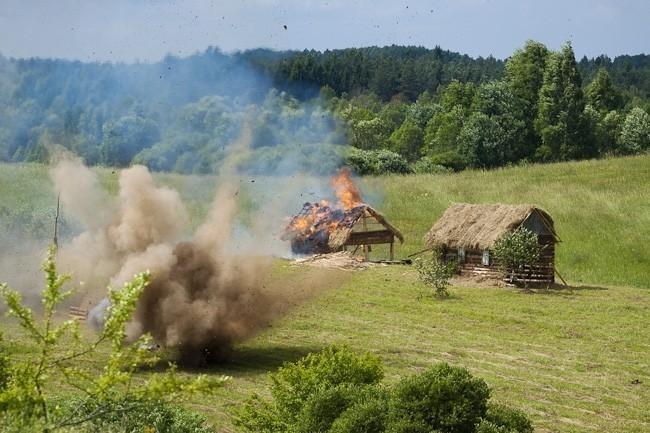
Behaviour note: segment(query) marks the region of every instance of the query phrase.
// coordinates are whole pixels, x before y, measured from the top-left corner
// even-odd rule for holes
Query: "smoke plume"
[[[184,360],[193,363],[219,359],[230,346],[249,337],[266,325],[283,309],[283,295],[266,289],[263,282],[270,265],[270,258],[250,255],[234,255],[230,248],[234,218],[237,212],[237,190],[234,182],[226,177],[221,179],[212,205],[205,220],[191,236],[187,235],[187,213],[178,193],[174,190],[156,185],[146,167],[134,166],[119,173],[119,195],[114,199],[99,191],[96,175],[78,160],[67,160],[58,163],[50,174],[61,194],[62,204],[89,228],[60,248],[59,261],[62,269],[73,273],[78,282],[84,285],[91,304],[100,304],[90,313],[89,322],[101,325],[107,302],[100,302],[97,288],[120,286],[138,272],[148,269],[153,276],[142,296],[128,331],[130,339],[149,332],[159,344],[178,349]]]

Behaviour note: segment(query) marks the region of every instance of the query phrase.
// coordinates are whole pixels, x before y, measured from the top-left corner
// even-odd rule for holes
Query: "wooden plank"
[[[383,244],[388,244],[394,242],[394,237],[393,233],[387,230],[378,230],[380,231],[356,232],[352,232],[349,238],[345,244],[348,245],[360,245]]]

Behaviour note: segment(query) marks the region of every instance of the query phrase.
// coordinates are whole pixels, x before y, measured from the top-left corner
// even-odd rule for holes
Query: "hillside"
[[[445,176],[430,176],[382,177],[366,181],[373,187],[384,188],[386,202],[380,207],[404,232],[408,240],[403,252],[410,253],[420,249],[422,236],[451,202],[473,202],[533,203],[548,211],[555,221],[555,226],[562,242],[557,249],[557,268],[563,276],[573,282],[596,284],[621,285],[650,288],[650,248],[639,240],[650,226],[650,202],[647,195],[650,190],[650,156],[645,156],[507,168],[490,171],[471,171]]]
[[[450,175],[363,178],[360,184],[371,202],[405,233],[406,243],[398,252],[403,256],[420,248],[422,235],[451,201],[534,202],[552,213],[563,242],[558,249],[558,268],[576,287],[570,290],[541,291],[528,295],[511,289],[453,286],[451,300],[418,299],[424,289],[409,266],[379,267],[357,273],[296,269],[279,260],[269,286],[295,290],[294,310],[256,337],[236,348],[229,364],[211,367],[209,374],[232,376],[231,382],[214,396],[194,398],[188,406],[207,415],[220,431],[233,432],[232,411],[253,392],[266,393],[266,374],[283,364],[333,343],[346,344],[358,351],[370,351],[383,358],[389,382],[439,361],[462,365],[488,382],[496,400],[521,408],[532,417],[538,432],[593,432],[608,431],[645,432],[650,424],[650,380],[646,371],[650,337],[645,321],[650,313],[650,283],[645,272],[650,264],[650,250],[639,240],[650,224],[650,208],[645,193],[650,187],[650,155],[630,158],[510,168],[486,172],[471,171]],[[0,165],[0,225],[30,228],[24,232],[49,240],[54,201],[45,166],[40,165]],[[205,212],[214,187],[214,178],[159,174],[157,180],[180,190],[197,222]],[[26,357],[32,349],[16,334],[16,328],[3,319],[3,331]],[[115,174],[110,169],[98,169],[104,187],[115,193]],[[253,210],[258,191],[251,187],[244,209]],[[271,184],[279,179],[263,178],[250,185]],[[74,230],[74,222],[66,222],[67,230]],[[87,361],[101,365],[96,357]],[[16,248],[3,240],[3,247]]]
[[[475,202],[532,203],[540,206],[551,214],[562,242],[557,248],[557,269],[570,282],[650,288],[650,248],[638,238],[650,225],[650,203],[646,197],[650,187],[650,155],[642,156],[589,161],[515,167],[489,171],[467,171],[456,174],[370,177],[363,178],[361,188],[369,202],[384,213],[405,234],[406,242],[398,251],[398,255],[405,256],[422,249],[422,237],[450,203],[457,202]],[[0,226],[15,226],[22,231],[48,240],[51,236],[51,224],[55,202],[45,167],[40,165],[0,165]],[[214,186],[214,178],[159,173],[158,180],[180,191],[192,213],[192,220],[197,223],[207,210]],[[287,184],[285,179],[263,178],[264,182],[250,183],[244,209],[254,209],[268,191],[274,191],[274,183]],[[104,185],[114,192],[116,176],[111,170],[99,169]],[[64,232],[74,230],[74,223],[64,219]],[[296,194],[295,203],[298,207],[304,200]],[[289,208],[287,214],[298,209]]]

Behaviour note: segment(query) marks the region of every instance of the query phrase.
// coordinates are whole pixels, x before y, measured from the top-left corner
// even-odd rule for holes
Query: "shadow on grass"
[[[153,366],[142,366],[139,371],[160,372],[166,370],[171,362],[176,363],[179,371],[187,373],[197,373],[220,374],[234,376],[272,372],[287,362],[294,362],[310,353],[320,351],[324,347],[312,346],[272,346],[250,347],[241,346],[230,349],[222,354],[219,362],[206,362],[202,359],[194,357],[188,360],[184,360],[173,351],[162,350],[160,354],[160,360]]]
[[[313,352],[317,352],[323,349],[323,347],[311,346],[263,346],[261,347],[236,347],[231,352],[224,363],[211,365],[207,367],[210,370],[219,370],[224,372],[224,374],[234,374],[238,372],[245,373],[260,373],[273,371],[280,367],[286,362],[294,362]]]
[[[581,294],[585,292],[596,291],[605,291],[610,289],[604,287],[588,285],[566,286],[558,284],[546,287],[529,287],[527,290],[521,287],[517,287],[523,294],[529,294],[559,296],[572,296]]]

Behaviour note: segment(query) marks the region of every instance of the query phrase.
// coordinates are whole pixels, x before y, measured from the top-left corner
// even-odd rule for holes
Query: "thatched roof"
[[[328,245],[331,249],[335,250],[341,248],[349,238],[353,230],[354,224],[364,215],[374,217],[376,221],[394,234],[400,241],[400,243],[404,243],[404,238],[401,232],[395,227],[387,221],[385,217],[381,213],[370,206],[364,204],[346,211],[346,214],[353,213],[352,219],[350,218],[351,224],[339,224],[336,229],[331,232],[329,236]]]
[[[547,229],[558,239],[553,228],[553,221],[549,214],[534,205],[478,204],[455,204],[449,207],[424,237],[426,247],[443,246],[450,248],[463,247],[467,249],[476,249],[481,250],[490,248],[504,234],[517,228],[534,213],[538,213]]]

